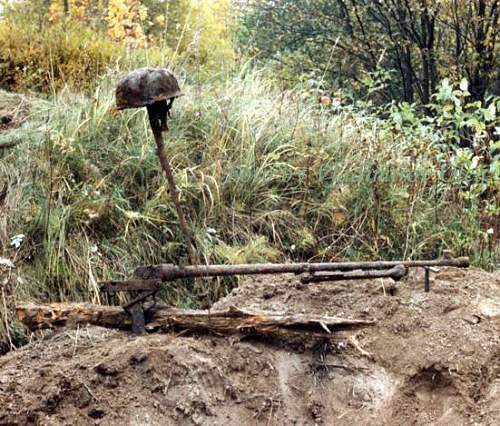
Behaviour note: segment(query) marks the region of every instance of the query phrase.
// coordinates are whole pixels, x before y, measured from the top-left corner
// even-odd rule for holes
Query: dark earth
[[[316,345],[242,339],[212,335],[152,334],[136,338],[125,332],[90,326],[58,330],[0,358],[0,425],[117,425],[496,425],[500,424],[500,272],[488,273],[478,269],[442,268],[432,279],[430,293],[424,293],[422,274],[419,270],[397,284],[388,279],[302,285],[294,275],[272,276],[244,279],[232,293],[215,304],[214,308],[237,307],[279,312],[304,312],[354,318],[373,318],[378,322],[344,341],[336,339]]]

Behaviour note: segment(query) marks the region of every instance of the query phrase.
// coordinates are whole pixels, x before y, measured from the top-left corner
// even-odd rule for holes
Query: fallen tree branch
[[[277,335],[285,338],[301,336],[331,337],[336,334],[346,331],[356,330],[375,324],[372,320],[349,319],[328,316],[297,314],[289,314],[254,311],[248,311],[232,307],[223,311],[189,310],[160,306],[150,310],[146,315],[147,323],[146,327],[147,331],[184,330],[199,332],[213,332],[221,334],[266,335]],[[91,324],[105,327],[130,330],[131,324],[130,318],[122,308],[118,307],[94,305],[90,304],[68,304],[60,303],[47,305],[24,305],[16,308],[17,318],[25,324],[31,330],[69,326],[76,326],[76,324]]]

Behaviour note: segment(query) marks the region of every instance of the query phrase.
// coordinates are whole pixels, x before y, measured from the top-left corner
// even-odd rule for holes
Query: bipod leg
[[[430,272],[436,273],[440,271],[438,268],[426,266],[424,268],[424,290],[425,292],[429,292],[430,290]]]
[[[145,326],[146,322],[145,317],[145,312],[142,303],[144,300],[151,296],[153,297],[154,303],[156,303],[154,297],[158,289],[141,292],[136,298],[122,306],[125,312],[130,316],[132,325],[132,332],[136,335],[141,335],[145,334]]]

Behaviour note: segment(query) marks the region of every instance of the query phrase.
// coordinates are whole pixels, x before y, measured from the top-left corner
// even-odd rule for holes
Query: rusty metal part
[[[430,271],[428,267],[424,267],[424,290],[425,292],[429,292],[430,290],[430,279],[429,274],[430,276]]]
[[[426,293],[430,293],[428,292],[431,291],[431,283],[429,275],[430,275],[430,268],[424,268],[424,290]]]
[[[172,169],[164,150],[164,141],[162,133],[168,129],[167,122],[174,98],[182,96],[176,77],[169,71],[161,68],[140,68],[128,74],[119,81],[116,91],[116,109],[147,107],[150,124],[157,147],[157,154],[162,168],[165,174],[170,192],[178,217],[180,226],[186,242],[191,264],[199,263],[194,246],[193,239],[182,210]],[[140,282],[136,280],[126,284],[127,291],[142,291],[137,297],[122,307],[129,314],[132,320],[132,326],[134,334],[143,334],[145,330],[145,317],[142,303],[149,297],[154,296],[161,286],[161,280],[156,279]],[[124,291],[124,285],[111,282],[104,285],[104,290],[109,292]]]
[[[204,265],[182,266],[171,264],[163,264],[152,266],[138,267],[134,273],[135,277],[141,279],[159,279],[164,282],[182,278],[187,278],[217,276],[245,275],[291,273],[299,274],[308,272],[310,273],[330,271],[351,271],[359,269],[366,270],[371,269],[375,270],[388,269],[400,265],[406,268],[413,267],[440,266],[469,267],[469,260],[466,256],[457,258],[432,260],[408,261],[391,261],[357,262],[315,263],[267,264],[216,265]]]
[[[127,280],[127,291],[153,290],[157,290],[161,289],[162,281],[157,279],[145,280],[138,279],[136,280]],[[101,285],[101,289],[109,293],[112,292],[123,291],[123,282],[119,281],[109,281]]]
[[[226,265],[205,265],[179,266],[171,264],[164,264],[153,266],[146,266],[137,268],[134,273],[135,278],[129,281],[118,282],[114,281],[101,283],[101,290],[106,292],[127,291],[142,291],[137,297],[123,306],[124,310],[131,316],[134,334],[141,334],[145,332],[145,312],[141,304],[148,298],[153,297],[161,289],[162,283],[181,278],[259,274],[295,273],[296,274],[309,273],[309,276],[302,277],[302,283],[352,279],[390,277],[396,280],[401,279],[410,267],[425,267],[425,291],[429,291],[429,272],[436,270],[432,267],[441,266],[468,267],[470,260],[466,257],[454,258],[448,255],[446,258],[434,260],[408,261],[345,262],[331,263],[258,264]],[[328,274],[315,274],[318,272],[328,272]]]
[[[125,310],[131,318],[131,325],[132,333],[136,335],[141,335],[145,334],[145,327],[146,323],[144,311],[140,303],[135,303]]]
[[[169,191],[179,220],[179,224],[185,240],[191,264],[199,263],[194,246],[194,240],[187,224],[180,202],[172,169],[164,150],[164,140],[162,132],[168,130],[167,122],[174,99],[183,95],[179,87],[177,80],[173,74],[167,69],[146,67],[131,72],[121,79],[117,86],[116,93],[116,109],[147,107],[150,124],[157,147],[157,154],[163,171],[166,177]]]
[[[183,95],[174,74],[167,69],[146,67],[135,70],[126,75],[119,81],[116,91],[116,109],[137,108],[153,104],[159,101],[163,101],[181,96]]]
[[[144,309],[142,301],[143,302],[150,297],[154,298],[152,307],[156,306],[155,296],[160,288],[153,288],[155,289],[143,291],[136,297],[122,306],[125,312],[130,316],[132,324],[132,332],[136,335],[141,335],[145,333],[145,329],[146,321],[145,314],[148,309]]]
[[[356,270],[344,272],[340,271],[329,272],[320,274],[314,274],[302,276],[300,281],[304,284],[329,281],[353,280],[360,279],[385,278],[391,278],[398,281],[407,274],[407,268],[401,265],[397,265],[390,269],[378,270]]]
[[[424,269],[424,291],[429,293],[430,289],[430,272],[435,273],[439,272],[441,270],[437,268],[430,266],[426,266],[422,269]],[[448,255],[444,254],[445,258],[451,258],[449,254]]]

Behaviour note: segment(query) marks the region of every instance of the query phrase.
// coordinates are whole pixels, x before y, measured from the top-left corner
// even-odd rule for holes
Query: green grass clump
[[[485,200],[468,197],[463,180],[455,180],[442,165],[442,146],[424,134],[418,138],[407,135],[387,120],[349,108],[334,110],[325,108],[300,88],[283,92],[258,71],[245,71],[225,81],[199,85],[182,84],[187,95],[175,102],[166,151],[173,165],[182,200],[202,259],[208,263],[231,263],[271,261],[400,259],[436,257],[447,247],[459,255],[469,255],[477,265],[495,266],[498,250],[483,225]],[[0,150],[0,190],[7,188],[0,205],[0,256],[14,260],[17,269],[1,274],[0,336],[17,336],[11,309],[18,301],[64,300],[102,302],[97,281],[125,278],[136,266],[164,262],[185,263],[186,253],[174,209],[160,171],[145,110],[131,110],[117,114],[112,112],[114,76],[104,78],[91,97],[63,90],[47,101],[33,101],[29,120],[21,127],[0,133],[0,143],[15,140],[20,142],[13,148]],[[211,280],[204,289],[187,282],[173,284],[163,296],[173,304],[197,307],[207,296],[211,301],[226,293],[228,284]],[[25,237],[19,248],[11,247],[11,236],[24,233]]]

